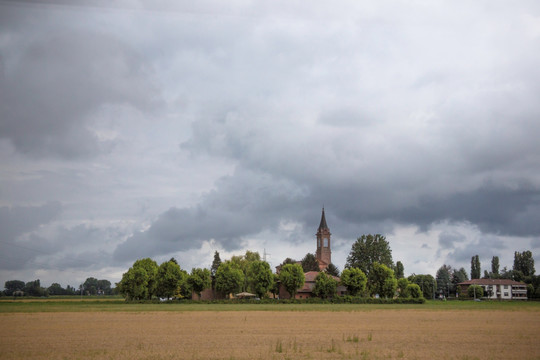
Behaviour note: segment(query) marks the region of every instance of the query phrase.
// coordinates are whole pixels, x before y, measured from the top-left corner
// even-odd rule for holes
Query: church
[[[325,212],[323,208],[319,227],[316,234],[316,238],[317,246],[315,256],[319,266],[320,271],[325,271],[329,264],[331,264],[331,235],[325,216]],[[315,286],[315,279],[319,272],[315,271],[310,271],[305,274],[305,283],[303,287],[299,289],[295,297],[297,299],[304,299],[314,297],[313,290]],[[279,293],[279,299],[288,299],[290,296],[283,286],[280,286]],[[337,295],[342,296],[346,294],[346,288],[339,284],[337,290]],[[340,277],[332,276],[336,281],[340,282]],[[276,267],[277,273],[279,273],[281,266]],[[301,264],[301,261],[296,263]]]

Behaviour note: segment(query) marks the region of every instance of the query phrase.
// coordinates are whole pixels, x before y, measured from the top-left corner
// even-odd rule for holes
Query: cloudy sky
[[[470,257],[479,253],[483,269],[489,269],[492,256],[500,256],[502,266],[512,267],[514,251],[531,250],[540,266],[540,8],[538,1],[339,1],[166,1],[75,1],[1,1],[0,6],[0,283],[13,279],[77,286],[90,276],[117,281],[137,258],[150,257],[159,262],[175,257],[183,268],[209,267],[216,249],[223,259],[249,250],[269,253],[267,258],[273,267],[287,257],[298,258],[315,251],[315,235],[324,205],[333,241],[333,262],[342,270],[352,244],[361,234],[382,233],[389,239],[395,261],[403,261],[406,273],[434,273],[443,264],[470,269]]]

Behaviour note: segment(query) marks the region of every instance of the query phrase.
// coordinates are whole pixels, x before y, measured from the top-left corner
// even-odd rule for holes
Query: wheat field
[[[144,312],[95,312],[7,313],[0,314],[2,324],[0,332],[0,359],[7,359],[403,359],[540,359],[540,313],[535,311],[467,311],[407,309],[376,309],[362,312],[236,311]]]

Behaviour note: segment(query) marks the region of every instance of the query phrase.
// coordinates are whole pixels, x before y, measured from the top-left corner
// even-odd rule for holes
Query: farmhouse
[[[473,279],[458,284],[459,288],[459,293],[465,295],[467,294],[467,289],[472,285],[480,285],[484,290],[484,298],[503,300],[527,300],[527,288],[525,283],[506,279]]]
[[[315,256],[319,266],[320,271],[324,271],[331,262],[331,234],[325,218],[325,213],[323,208],[319,227],[316,234],[317,247]],[[296,299],[306,299],[314,296],[313,291],[315,284],[315,279],[319,272],[315,271],[310,271],[305,274],[305,283],[301,290],[300,288],[295,296]],[[283,299],[291,298],[289,294],[282,284],[279,289],[279,297]],[[337,294],[341,296],[346,294],[346,289],[343,285],[338,285]],[[339,284],[340,281],[340,277],[332,276]],[[276,269],[278,274],[282,266],[278,266],[277,265]]]

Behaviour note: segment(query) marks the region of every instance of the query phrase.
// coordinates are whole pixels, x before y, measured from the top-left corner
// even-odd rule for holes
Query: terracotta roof
[[[512,280],[508,279],[473,279],[463,282],[462,282],[457,285],[526,285],[525,283]]]
[[[316,271],[309,271],[304,274],[305,276],[305,282],[315,282],[315,277],[320,273]],[[341,278],[331,275],[328,276],[332,276],[335,280],[339,282]]]

